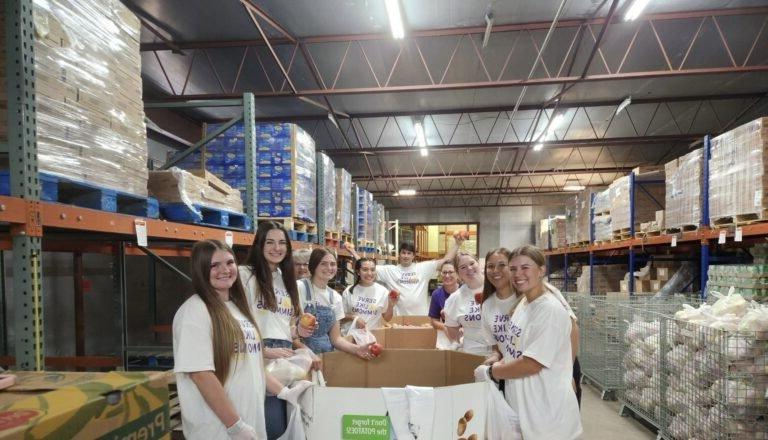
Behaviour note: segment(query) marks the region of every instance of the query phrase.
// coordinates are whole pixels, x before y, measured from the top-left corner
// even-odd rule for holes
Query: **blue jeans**
[[[274,396],[267,395],[265,401],[265,422],[267,434],[267,438],[270,440],[276,439],[282,435],[285,431],[287,426],[287,413],[286,402]],[[292,341],[273,339],[263,339],[264,347],[275,348],[292,348]]]

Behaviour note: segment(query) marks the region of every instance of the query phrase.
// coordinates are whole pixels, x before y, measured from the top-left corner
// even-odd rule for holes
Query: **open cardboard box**
[[[427,316],[396,316],[388,323],[403,325],[420,326],[417,328],[383,328],[371,330],[379,343],[387,349],[434,349],[436,345],[437,331],[431,327],[431,319]],[[426,324],[430,324],[430,327],[420,327]]]
[[[434,387],[434,407],[431,427],[422,430],[419,439],[437,439],[456,438],[457,423],[470,408],[475,414],[467,425],[466,437],[473,433],[479,438],[485,438],[486,397],[487,389],[485,383],[474,383],[473,370],[484,361],[484,357],[451,351],[405,349],[385,349],[381,356],[371,361],[365,361],[341,352],[324,353],[323,358],[323,373],[327,382],[327,387],[313,387],[302,400],[303,410],[311,414],[311,420],[305,427],[308,439],[376,439],[389,440],[390,429],[386,403],[381,388],[399,388],[409,386]]]
[[[170,439],[169,395],[168,388],[169,372],[112,372],[108,373],[76,372],[29,372],[9,372],[17,376],[16,384],[0,392],[0,439],[56,438],[79,439],[105,438],[112,439]]]

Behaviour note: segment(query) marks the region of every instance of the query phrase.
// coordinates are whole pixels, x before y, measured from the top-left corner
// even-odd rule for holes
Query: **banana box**
[[[140,439],[144,440],[161,439],[171,439],[168,383],[171,376],[169,372],[111,372],[107,373],[45,372],[8,372],[17,376],[16,384],[0,393],[0,439],[106,439],[115,440]]]

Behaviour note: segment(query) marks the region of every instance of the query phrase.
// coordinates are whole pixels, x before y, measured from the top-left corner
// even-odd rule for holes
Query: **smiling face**
[[[458,284],[458,280],[456,271],[454,265],[451,263],[446,263],[442,265],[441,270],[442,283],[444,287],[449,289],[454,287]]]
[[[331,280],[336,276],[337,270],[337,263],[335,258],[332,254],[326,253],[323,257],[314,271],[313,278],[320,282],[324,284]]]
[[[486,278],[494,287],[498,291],[510,285],[511,281],[511,275],[507,258],[507,256],[499,253],[495,253],[486,258],[486,269],[485,274]]]
[[[405,249],[400,251],[399,256],[399,262],[401,266],[406,267],[410,266],[413,262],[415,256],[414,252]]]
[[[286,256],[287,252],[287,242],[284,231],[278,229],[272,229],[267,232],[264,244],[263,251],[264,257],[269,265],[271,270],[275,271],[280,263],[281,263]]]
[[[535,289],[539,289],[543,287],[543,278],[545,274],[545,267],[537,265],[530,257],[523,255],[519,255],[512,258],[509,262],[509,269],[513,287],[520,293],[525,294]]]
[[[461,280],[468,284],[478,281],[482,278],[482,273],[479,265],[477,261],[473,256],[463,254],[458,257],[458,273]]]
[[[225,301],[229,299],[229,291],[236,279],[238,275],[237,267],[235,258],[231,253],[221,250],[216,250],[212,256],[210,264],[210,269],[209,280],[211,285],[221,298]]]
[[[364,286],[368,286],[372,284],[375,280],[376,276],[376,269],[374,261],[365,261],[361,263],[361,265],[358,274],[360,278],[360,284]]]

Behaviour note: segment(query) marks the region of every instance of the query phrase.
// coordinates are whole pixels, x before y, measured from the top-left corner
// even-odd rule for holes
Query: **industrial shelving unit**
[[[634,175],[630,173],[630,239],[608,243],[594,244],[594,212],[590,208],[590,240],[593,244],[587,246],[560,248],[551,248],[545,251],[548,261],[553,257],[563,258],[566,275],[569,259],[588,257],[588,265],[592,268],[601,261],[628,262],[628,271],[633,272],[639,256],[637,251],[656,250],[663,249],[684,252],[689,255],[678,259],[690,259],[692,255],[697,255],[700,273],[700,297],[705,300],[709,265],[717,258],[711,254],[713,246],[731,243],[748,243],[768,236],[768,223],[757,223],[734,227],[714,229],[710,228],[709,209],[709,162],[711,155],[711,136],[706,136],[703,141],[704,157],[702,180],[701,217],[698,230],[639,238],[635,238],[634,221],[635,217],[634,202],[635,183]],[[629,295],[635,294],[634,277],[629,277]],[[593,291],[593,276],[591,272],[590,291]]]

